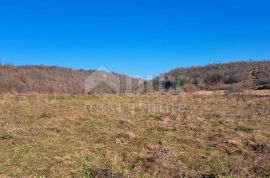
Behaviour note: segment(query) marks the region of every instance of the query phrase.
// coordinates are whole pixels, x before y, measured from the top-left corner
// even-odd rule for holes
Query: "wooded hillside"
[[[126,88],[126,81],[131,81],[128,83],[138,83],[140,80],[123,75],[121,75],[114,73],[110,73],[98,71],[90,70],[75,70],[67,68],[54,67],[40,66],[23,66],[15,67],[11,65],[2,65],[0,68],[0,92],[12,92],[10,91],[19,92],[30,92],[47,93],[51,93],[55,92],[58,93],[81,94],[85,93],[85,83],[87,78],[93,76],[104,76],[105,78],[110,76],[116,78],[119,82],[120,86],[119,87],[120,92],[129,91],[127,92],[132,92],[132,90],[136,90],[136,84],[134,88]],[[98,85],[93,88],[93,91],[88,92],[101,93],[106,93],[108,86]],[[98,73],[100,75],[95,75]]]
[[[155,87],[156,89],[161,87],[167,89],[181,87],[185,90],[221,90],[252,89],[270,89],[270,61],[264,61],[262,62],[242,62],[222,64],[215,64],[201,67],[181,68],[171,71],[158,77],[154,79]]]
[[[176,90],[180,88],[185,91],[208,90],[231,90],[254,89],[270,89],[270,61],[264,61],[262,62],[242,62],[222,64],[215,64],[201,67],[179,68],[157,77],[152,81],[144,81],[140,79],[133,78],[123,75],[91,70],[75,70],[67,68],[40,66],[23,66],[15,67],[11,65],[0,65],[0,92],[16,92],[61,93],[75,94],[92,93],[146,93],[172,90]],[[89,80],[86,87],[86,81],[90,77],[94,77]],[[90,91],[85,90],[90,87]]]

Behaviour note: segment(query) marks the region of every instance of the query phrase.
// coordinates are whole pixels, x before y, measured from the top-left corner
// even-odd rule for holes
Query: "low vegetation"
[[[269,90],[259,94],[258,92],[233,93],[205,92],[176,95],[140,95],[136,96],[104,95],[89,96],[83,95],[24,94],[6,94],[0,95],[0,177],[199,177],[204,178],[221,177],[225,178],[238,177],[270,177],[270,107]]]

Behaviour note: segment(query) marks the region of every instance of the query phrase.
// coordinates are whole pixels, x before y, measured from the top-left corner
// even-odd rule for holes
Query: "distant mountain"
[[[156,90],[160,90],[160,88],[167,90],[175,89],[180,87],[184,90],[188,91],[201,90],[230,90],[253,89],[270,89],[270,61],[263,61],[259,62],[239,62],[223,64],[214,64],[206,66],[199,67],[181,68],[176,69],[169,72],[161,75],[157,77],[153,80],[154,84]]]

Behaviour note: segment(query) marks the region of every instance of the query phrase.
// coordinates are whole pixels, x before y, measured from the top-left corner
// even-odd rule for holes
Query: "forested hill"
[[[95,77],[94,82],[92,78],[88,84],[92,85],[91,82],[95,85],[99,79],[101,81],[100,85],[96,86],[89,92],[100,93],[114,93],[110,87],[106,86],[106,84],[110,85],[113,81],[108,81],[111,79],[115,79],[119,81],[119,92],[132,92],[132,90],[136,90],[136,85],[132,88],[126,88],[126,82],[133,83],[137,83],[141,80],[118,74],[99,71],[89,70],[75,70],[67,68],[56,67],[40,66],[20,66],[16,67],[11,65],[0,65],[0,92],[23,92],[54,93],[82,94],[86,92],[86,82],[89,77]],[[104,81],[106,82],[104,85]]]
[[[177,90],[178,92],[180,87],[181,91],[212,90],[231,90],[254,89],[270,89],[270,61],[264,61],[262,62],[242,62],[222,64],[215,64],[201,67],[179,68],[155,78],[151,81],[144,81],[140,79],[133,78],[123,75],[112,73],[90,70],[75,70],[67,68],[42,66],[20,66],[16,67],[11,65],[0,65],[0,92],[18,92],[23,93],[27,92],[48,93],[65,93],[69,94],[98,93],[141,93]]]
[[[180,68],[173,70],[154,79],[155,88],[174,89],[180,86],[183,89],[187,91],[202,90],[230,90],[253,89],[270,89],[270,61],[263,61],[259,62],[241,62],[222,64],[214,64],[200,67]]]

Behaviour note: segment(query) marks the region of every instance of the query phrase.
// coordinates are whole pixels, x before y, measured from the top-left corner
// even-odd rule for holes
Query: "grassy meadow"
[[[206,178],[219,177],[223,178],[252,177],[270,177],[270,97],[269,92],[261,93],[250,92],[242,93],[200,93],[173,95],[99,95],[95,96],[77,95],[29,94],[0,94],[0,177],[38,177],[42,178],[49,177],[199,177]]]

